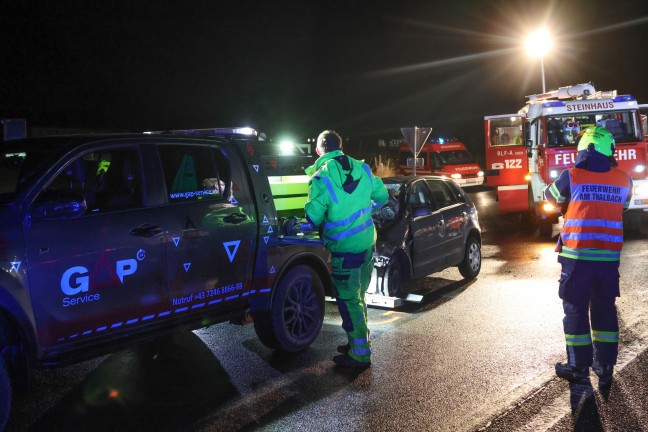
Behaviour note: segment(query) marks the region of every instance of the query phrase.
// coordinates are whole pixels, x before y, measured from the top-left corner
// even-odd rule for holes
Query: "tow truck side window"
[[[69,163],[65,167],[42,192],[39,196],[49,200],[53,197],[76,197],[85,200],[87,208],[86,214],[91,214],[142,207],[142,180],[138,152],[132,148],[115,148],[92,152],[88,152],[76,158]]]
[[[159,145],[158,149],[163,169],[169,202],[180,202],[226,198],[229,194],[230,172],[229,166],[224,155],[217,150],[209,147],[183,145],[179,146],[169,145]]]

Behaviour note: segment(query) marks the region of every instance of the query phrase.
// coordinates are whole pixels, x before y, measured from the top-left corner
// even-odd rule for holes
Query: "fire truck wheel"
[[[526,232],[533,233],[537,228],[538,220],[534,212],[531,211],[527,211],[520,214],[520,220],[522,229]]]
[[[402,277],[401,266],[397,258],[394,257],[385,273],[383,281],[383,293],[391,297],[400,297],[402,294]]]
[[[464,259],[458,268],[461,275],[468,280],[475,278],[479,274],[481,267],[481,249],[480,244],[476,237],[470,236],[467,241]]]
[[[325,303],[323,283],[315,271],[307,265],[298,265],[288,271],[281,279],[275,289],[270,311],[253,313],[255,331],[263,344],[270,348],[286,352],[296,352],[306,349],[315,339],[319,334],[323,322]]]
[[[549,220],[540,220],[539,223],[539,232],[541,237],[544,238],[550,238],[552,237],[553,229],[553,221]]]
[[[5,363],[4,358],[0,355],[0,431],[4,429],[8,420],[10,412],[12,395],[11,384]]]
[[[628,211],[623,214],[623,225],[624,231],[629,232],[635,232],[639,231],[641,227],[642,213],[641,211]]]

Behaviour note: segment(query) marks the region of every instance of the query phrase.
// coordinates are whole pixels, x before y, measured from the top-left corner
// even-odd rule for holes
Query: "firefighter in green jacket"
[[[369,285],[373,268],[373,253],[376,237],[376,233],[371,215],[373,206],[380,206],[387,202],[388,193],[381,179],[373,176],[368,165],[344,154],[342,150],[342,139],[335,131],[327,130],[318,135],[316,152],[320,156],[314,164],[305,170],[310,177],[308,201],[305,205],[306,218],[315,226],[319,227],[325,246],[332,256],[332,280],[337,292],[336,301],[348,339],[348,344],[339,346],[338,350],[341,354],[332,358],[338,366],[365,368],[371,366],[371,349],[367,324],[367,311],[365,295]]]

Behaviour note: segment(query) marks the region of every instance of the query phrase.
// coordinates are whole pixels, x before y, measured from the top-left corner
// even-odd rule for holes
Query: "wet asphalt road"
[[[561,303],[557,295],[558,266],[554,249],[555,239],[540,239],[537,232],[522,227],[517,218],[497,215],[493,192],[486,188],[470,191],[480,211],[483,232],[483,267],[478,279],[466,284],[454,267],[411,284],[408,289],[425,296],[422,304],[409,304],[399,310],[369,309],[375,364],[367,371],[352,373],[335,369],[331,360],[337,344],[345,340],[335,305],[329,303],[322,332],[311,348],[295,356],[280,356],[265,348],[256,338],[253,327],[221,324],[193,332],[179,332],[164,340],[61,369],[35,371],[31,394],[16,399],[8,430],[97,431],[119,430],[184,431],[371,431],[574,430],[640,430],[647,426],[645,411],[646,387],[632,378],[646,369],[648,360],[638,354],[645,350],[648,332],[647,315],[648,221],[641,232],[627,237],[622,260],[622,296],[617,303],[622,325],[622,347],[617,380],[609,396],[627,412],[623,423],[616,420],[617,412],[600,403],[604,395],[586,385],[571,387],[554,376],[553,365],[564,358]]]

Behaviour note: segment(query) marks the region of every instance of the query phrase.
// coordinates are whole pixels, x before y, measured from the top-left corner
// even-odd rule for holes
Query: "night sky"
[[[288,135],[300,141],[330,127],[351,139],[398,136],[401,126],[432,126],[435,134],[460,137],[474,148],[481,148],[483,116],[516,112],[523,104],[525,95],[541,92],[540,62],[527,57],[523,45],[525,35],[544,24],[554,36],[554,49],[545,57],[546,89],[592,81],[598,90],[613,90],[634,95],[640,103],[648,103],[648,3],[644,0],[600,1],[596,0],[518,1],[461,0],[445,1],[235,1],[157,1],[2,2],[0,9],[2,44],[0,83],[0,116],[26,118],[29,126],[143,131],[162,129],[249,125],[275,138]]]

